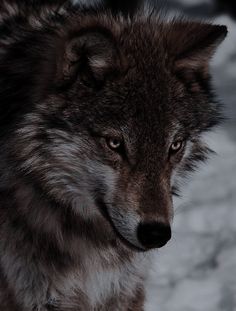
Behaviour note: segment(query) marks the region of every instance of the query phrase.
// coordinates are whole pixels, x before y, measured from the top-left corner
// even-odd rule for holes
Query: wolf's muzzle
[[[171,228],[169,224],[167,224],[159,222],[154,222],[150,223],[147,223],[139,224],[137,232],[138,238],[138,239],[143,246],[147,249],[156,248],[160,248],[164,246],[171,238]]]

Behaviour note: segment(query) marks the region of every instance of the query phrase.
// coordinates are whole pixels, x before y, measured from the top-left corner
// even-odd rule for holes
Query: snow
[[[190,6],[194,5],[205,4],[211,3],[211,0],[190,0],[192,1],[186,0],[182,0],[181,3],[186,6]]]

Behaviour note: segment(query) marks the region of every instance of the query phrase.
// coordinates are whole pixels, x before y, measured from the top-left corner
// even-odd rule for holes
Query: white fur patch
[[[107,61],[103,58],[94,58],[94,57],[90,59],[89,62],[91,67],[97,71],[102,70],[104,70],[108,65]]]
[[[133,295],[136,288],[137,284],[141,282],[146,272],[149,253],[145,253],[136,254],[132,262],[125,262],[121,263],[116,266],[110,266],[109,263],[115,259],[117,255],[116,250],[110,249],[102,251],[102,250],[95,249],[89,245],[86,241],[81,240],[80,245],[81,253],[86,254],[82,263],[82,269],[76,274],[73,272],[70,276],[69,274],[64,278],[60,278],[55,280],[57,284],[55,288],[51,290],[51,296],[60,302],[60,295],[70,298],[73,302],[73,296],[80,290],[89,302],[91,310],[98,305],[102,305],[108,299],[120,294]]]
[[[140,242],[138,241],[137,234],[137,229],[140,222],[140,216],[136,213],[130,210],[124,210],[126,211],[120,210],[117,206],[116,208],[110,207],[109,209],[109,213],[113,223],[115,227],[122,236],[123,237],[132,244],[137,247],[141,249],[144,249]]]

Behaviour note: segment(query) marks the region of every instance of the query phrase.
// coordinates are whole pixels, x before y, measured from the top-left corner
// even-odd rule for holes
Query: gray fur
[[[209,84],[209,60],[217,46],[226,35],[226,27],[181,20],[163,21],[155,10],[150,13],[143,8],[131,17],[124,15],[115,15],[103,8],[73,8],[67,3],[53,1],[51,5],[28,1],[4,0],[0,5],[0,144],[0,305],[4,307],[4,311],[38,311],[55,310],[59,311],[94,310],[143,311],[144,292],[143,285],[150,256],[149,247],[141,243],[137,234],[140,223],[171,223],[173,215],[172,195],[177,193],[176,175],[182,177],[195,168],[196,162],[204,160],[209,151],[202,140],[202,134],[221,121],[220,106],[215,102]],[[183,148],[175,154],[171,153],[171,145],[177,140],[183,140]],[[109,147],[109,139],[121,140],[121,147],[115,151]]]

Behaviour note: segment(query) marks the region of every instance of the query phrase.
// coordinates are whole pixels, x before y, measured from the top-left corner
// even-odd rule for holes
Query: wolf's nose
[[[138,239],[144,247],[148,249],[153,248],[160,248],[164,246],[171,238],[171,228],[169,224],[167,224],[160,222],[154,222],[150,223],[147,223],[139,224],[137,233],[138,237]]]

